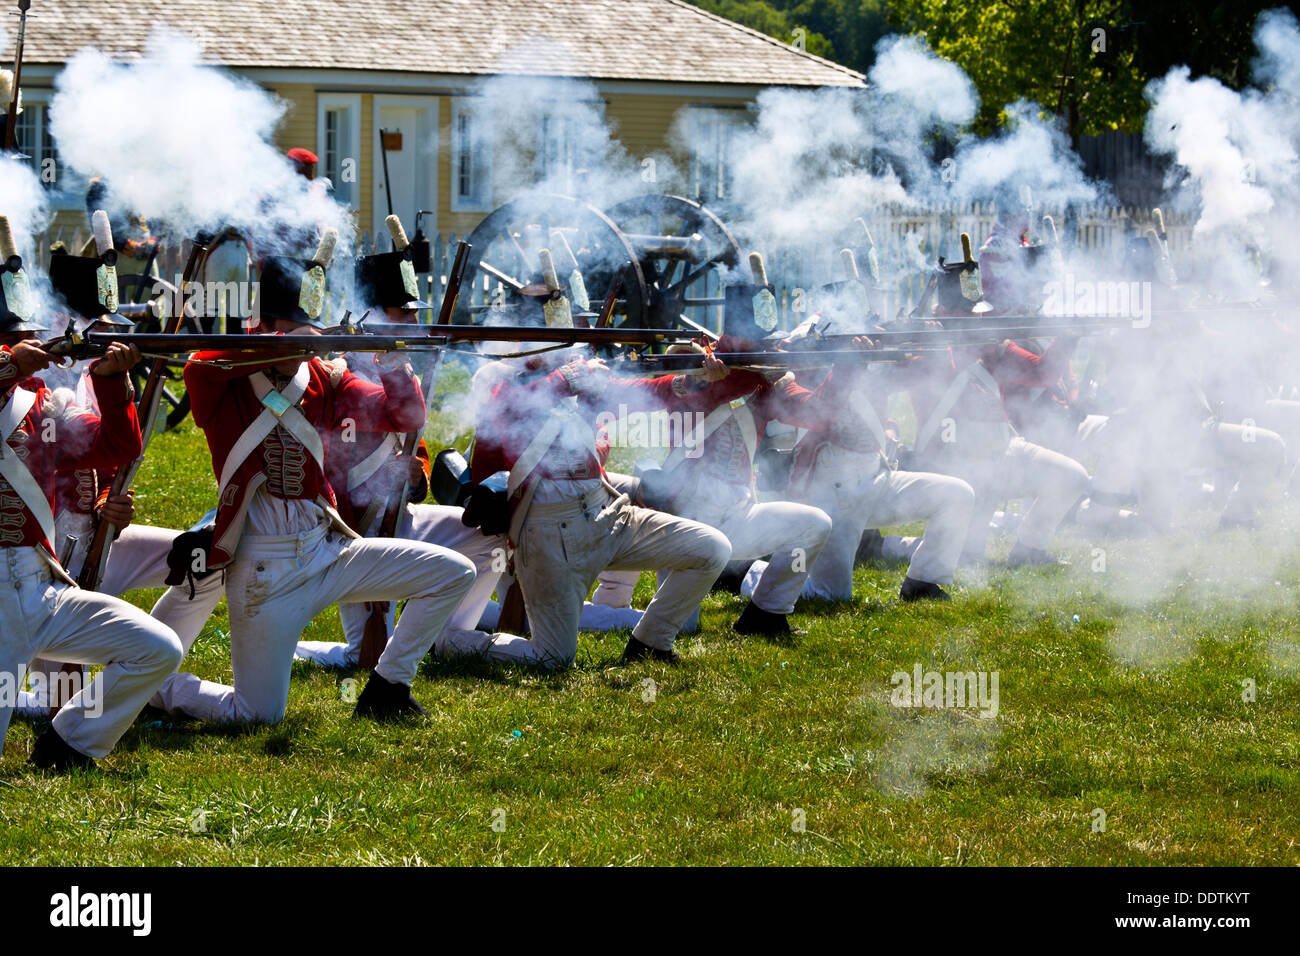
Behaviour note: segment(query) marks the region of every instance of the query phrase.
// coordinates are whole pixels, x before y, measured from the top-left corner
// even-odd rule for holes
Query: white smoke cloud
[[[1041,118],[1039,105],[1022,100],[1006,107],[1010,120],[1006,130],[991,138],[964,137],[956,150],[951,197],[963,201],[995,201],[1001,204],[1019,204],[1026,186],[1036,208],[1060,209],[1069,204],[1094,202],[1099,198],[1101,187],[1084,176],[1081,158],[1072,149],[1065,133],[1052,123]]]
[[[120,212],[129,210],[153,220],[162,220],[186,234],[232,225],[254,231],[264,251],[291,244],[293,252],[310,254],[318,230],[330,225],[339,229],[345,245],[354,231],[348,213],[319,188],[311,188],[270,140],[286,109],[285,104],[248,81],[202,63],[202,48],[190,37],[166,27],[156,27],[150,34],[143,59],[127,64],[115,63],[97,49],[87,47],[71,59],[56,81],[56,94],[50,106],[51,131],[66,165],[83,176],[105,176]]]
[[[1170,156],[1174,162],[1169,185],[1175,204],[1196,214],[1193,266],[1210,295],[1236,300],[1257,298],[1261,290],[1261,271],[1271,263],[1285,273],[1298,265],[1288,234],[1300,206],[1300,111],[1290,85],[1300,78],[1300,27],[1290,11],[1273,10],[1260,14],[1255,33],[1258,55],[1254,64],[1256,85],[1236,92],[1210,76],[1193,78],[1184,66],[1149,84],[1145,93],[1152,106],[1146,122],[1146,141],[1153,151]]]
[[[34,254],[34,237],[47,227],[50,216],[47,195],[30,166],[23,160],[7,156],[0,158],[0,214],[8,217],[19,253],[29,264]]]

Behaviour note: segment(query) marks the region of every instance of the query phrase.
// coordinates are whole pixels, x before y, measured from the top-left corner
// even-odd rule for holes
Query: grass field
[[[575,667],[549,676],[500,666],[425,662],[414,691],[433,715],[427,722],[383,725],[351,720],[340,674],[296,663],[286,722],[275,728],[235,729],[141,718],[96,774],[46,778],[23,766],[37,727],[15,720],[0,765],[0,863],[35,864],[1278,864],[1300,864],[1300,555],[1293,550],[1300,509],[1288,506],[1282,521],[1253,536],[1208,534],[1214,515],[1193,511],[1187,535],[1169,542],[1063,540],[1075,565],[1066,571],[959,571],[955,601],[945,606],[903,606],[896,599],[901,567],[859,568],[855,603],[801,606],[795,620],[807,633],[787,643],[740,637],[728,627],[743,603],[729,594],[709,596],[700,635],[682,639],[683,665],[616,665],[627,634],[583,635]],[[152,524],[185,527],[206,510],[212,482],[203,439],[189,424],[156,440],[138,484],[138,517]],[[971,709],[905,709],[891,705],[891,673],[921,670],[997,672],[1000,688],[996,718]],[[224,603],[186,665],[205,678],[230,681]],[[333,610],[313,624],[308,639],[339,639]],[[1283,557],[1261,562],[1259,541]],[[147,608],[156,595],[139,592],[132,599]],[[637,604],[649,598],[644,576]]]

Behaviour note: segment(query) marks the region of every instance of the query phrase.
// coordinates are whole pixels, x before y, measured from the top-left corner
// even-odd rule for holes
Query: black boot
[[[790,628],[786,615],[769,612],[760,608],[750,601],[732,627],[738,633],[746,635],[755,635],[784,636],[795,635],[803,633]]]
[[[37,738],[29,758],[29,764],[37,768],[63,772],[73,769],[91,770],[95,768],[95,760],[79,752],[66,743],[53,728],[49,727]]]
[[[632,636],[626,646],[621,659],[621,664],[629,664],[647,658],[663,663],[676,664],[680,662],[680,656],[672,649],[665,650],[648,646]]]
[[[855,556],[855,564],[863,564],[878,561],[883,557],[883,537],[878,529],[865,529],[861,537]]]
[[[382,720],[412,715],[419,716],[427,716],[427,712],[414,697],[409,685],[389,682],[376,673],[372,673],[355,706],[353,716]]]
[[[900,589],[900,599],[906,602],[925,600],[951,601],[951,596],[938,584],[905,577]]]
[[[727,564],[712,586],[711,591],[720,591],[739,595],[741,591],[741,585],[752,561],[732,561]]]

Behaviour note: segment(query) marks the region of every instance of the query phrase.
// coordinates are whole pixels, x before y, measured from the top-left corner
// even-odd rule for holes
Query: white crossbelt
[[[309,366],[304,362],[283,392],[276,391],[269,378],[262,372],[255,372],[249,378],[250,384],[264,409],[236,442],[226,460],[219,485],[219,499],[239,469],[265,439],[278,426],[282,426],[305,447],[320,468],[324,467],[324,448],[319,434],[296,406],[305,393],[309,378]]]
[[[52,547],[55,539],[55,523],[50,504],[44,492],[24,462],[8,444],[8,440],[19,428],[35,404],[36,394],[18,387],[13,393],[10,400],[0,412],[0,475],[16,493],[38,522],[48,544]]]
[[[386,433],[376,448],[364,459],[349,470],[347,477],[347,488],[349,492],[357,490],[379,471],[388,460],[399,453],[401,446],[401,437],[395,433]]]
[[[970,383],[974,379],[995,395],[1000,395],[1000,388],[997,382],[980,361],[976,360],[959,372],[941,398],[935,409],[918,433],[914,450],[919,453],[925,450],[960,397]]]
[[[540,464],[543,458],[553,445],[568,422],[577,418],[576,413],[572,408],[553,408],[546,421],[518,458],[510,471],[507,483],[507,498],[512,499]],[[514,508],[507,534],[510,542],[518,542],[521,528],[529,510],[538,483],[534,480],[523,492],[518,503]]]
[[[757,446],[757,429],[753,413],[745,398],[740,398],[718,406],[708,414],[698,430],[693,434],[694,446],[698,448],[710,436],[730,420],[734,418],[740,431],[747,450],[747,459],[752,465]],[[672,450],[661,466],[662,470],[665,474],[678,468],[684,461],[688,450],[684,443]]]

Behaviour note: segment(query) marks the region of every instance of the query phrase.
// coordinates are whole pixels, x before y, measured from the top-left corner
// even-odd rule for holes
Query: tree
[[[778,9],[766,0],[689,0],[693,5],[787,43],[794,43],[796,39],[795,29],[803,26],[802,21],[792,20],[784,10]],[[802,39],[803,48],[808,52],[838,62],[831,41],[819,33],[808,31]]]
[[[1046,111],[1060,114],[1072,139],[1111,130],[1140,131],[1148,108],[1142,92],[1150,79],[1162,76],[1172,67],[1185,62],[1196,73],[1215,75],[1237,89],[1248,80],[1248,63],[1252,54],[1251,33],[1258,12],[1276,3],[1246,0],[1230,3],[1192,4],[1170,0],[1007,0],[987,3],[968,0],[898,0],[891,6],[892,23],[906,32],[923,34],[936,52],[966,69],[983,100],[976,127],[986,133],[1006,119],[1005,106],[1021,98],[1037,101]]]

